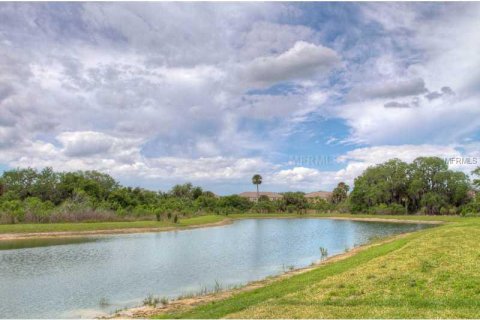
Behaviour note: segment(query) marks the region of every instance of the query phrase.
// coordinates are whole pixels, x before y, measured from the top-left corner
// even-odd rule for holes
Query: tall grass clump
[[[324,247],[320,247],[320,250],[321,260],[325,260],[328,256],[328,249]]]

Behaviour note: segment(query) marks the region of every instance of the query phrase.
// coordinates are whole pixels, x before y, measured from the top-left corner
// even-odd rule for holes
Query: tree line
[[[284,192],[282,199],[273,200],[261,195],[256,203],[238,195],[220,196],[188,183],[175,185],[169,191],[165,192],[123,186],[108,174],[95,171],[55,172],[51,167],[39,171],[31,168],[5,171],[0,178],[0,223],[37,222],[64,222],[151,219],[164,220],[168,219],[176,221],[181,217],[210,213],[223,214],[252,212],[261,213],[282,212],[293,213],[322,212],[342,212],[384,214],[455,214],[472,215],[480,212],[480,196],[472,196],[472,189],[480,187],[480,179],[470,180],[465,173],[449,170],[445,160],[433,157],[420,157],[409,163],[394,159],[367,169],[355,179],[352,192],[347,184],[340,182],[333,191],[329,200],[317,199],[308,202],[303,192]],[[260,175],[251,181],[258,187],[262,180]],[[480,167],[473,172],[475,177],[480,177]]]
[[[26,222],[35,223],[126,220],[143,219],[171,220],[176,221],[181,217],[210,213],[219,214],[254,212],[296,212],[303,213],[310,209],[331,210],[331,204],[326,201],[311,205],[306,200],[301,192],[286,192],[281,200],[272,201],[267,197],[260,197],[259,201],[253,202],[241,196],[233,195],[220,197],[211,192],[189,183],[175,185],[168,192],[164,192],[123,186],[108,174],[95,171],[57,172],[48,167],[40,171],[30,168],[5,171],[0,178],[0,223],[17,223]]]

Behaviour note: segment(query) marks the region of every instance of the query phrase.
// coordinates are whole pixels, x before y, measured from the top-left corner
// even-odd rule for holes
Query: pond
[[[429,225],[353,221],[326,219],[249,219],[236,221],[229,225],[178,231],[59,239],[0,241],[0,316],[4,318],[69,318],[92,317],[127,307],[141,305],[144,298],[151,294],[171,298],[220,287],[227,288],[281,273],[292,267],[297,268],[304,267],[320,259],[320,247],[326,248],[329,255],[339,254],[350,248],[367,242],[373,237],[380,237],[427,228]]]

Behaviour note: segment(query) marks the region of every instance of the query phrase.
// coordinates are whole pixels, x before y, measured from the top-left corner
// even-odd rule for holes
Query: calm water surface
[[[151,294],[173,298],[183,294],[197,292],[206,287],[212,290],[217,282],[223,287],[242,284],[281,273],[290,266],[297,268],[306,266],[320,258],[319,247],[326,247],[330,256],[344,252],[346,248],[365,243],[372,237],[389,235],[417,230],[428,227],[427,225],[366,222],[320,219],[252,219],[235,221],[232,225],[180,231],[67,239],[37,240],[0,242],[0,316],[4,318],[67,318],[91,317],[103,312],[112,312],[119,308],[139,305],[145,297]],[[100,300],[108,301],[108,305],[101,304]]]

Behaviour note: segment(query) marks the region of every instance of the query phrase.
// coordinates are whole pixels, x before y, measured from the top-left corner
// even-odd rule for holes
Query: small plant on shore
[[[160,299],[160,303],[164,306],[168,305],[169,301],[169,299],[165,297],[163,297]]]
[[[156,307],[158,303],[159,303],[161,302],[160,298],[153,296],[155,295],[149,294],[143,301],[143,305],[146,306]]]
[[[175,214],[173,221],[175,224],[178,223],[178,216]]]
[[[328,249],[323,247],[320,247],[321,260],[325,260],[328,256]]]
[[[99,300],[99,306],[103,308],[109,306],[110,304],[107,298],[103,297]]]
[[[215,281],[214,292],[216,293],[222,291],[222,287],[220,283],[216,280]]]

